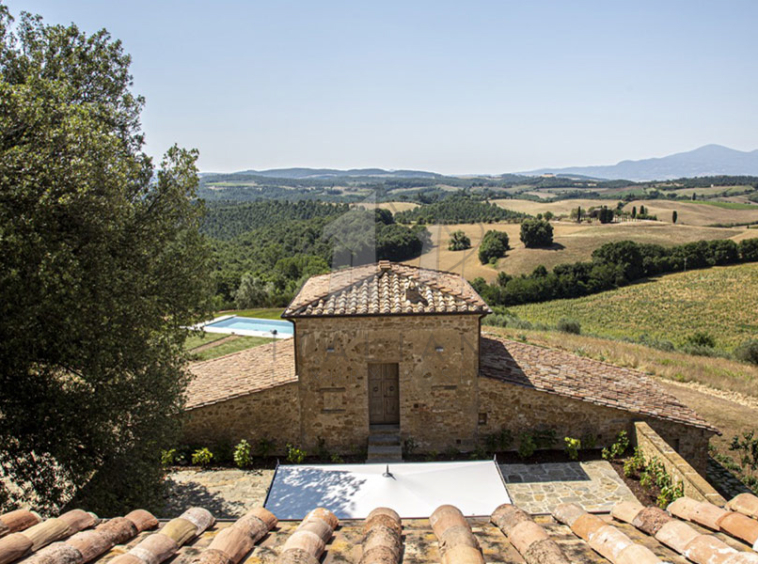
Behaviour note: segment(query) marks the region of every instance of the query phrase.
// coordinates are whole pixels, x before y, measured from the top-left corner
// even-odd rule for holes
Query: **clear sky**
[[[161,155],[172,143],[199,148],[201,171],[228,171],[299,166],[345,168],[361,167],[410,168],[449,173],[501,173],[544,167],[599,164],[664,155],[714,142],[743,150],[758,149],[758,44],[755,33],[758,11],[757,1],[610,1],[389,1],[210,1],[5,0],[15,16],[21,9],[42,14],[48,23],[76,23],[88,33],[106,27],[132,55],[135,90],[147,98],[143,119],[150,154]]]

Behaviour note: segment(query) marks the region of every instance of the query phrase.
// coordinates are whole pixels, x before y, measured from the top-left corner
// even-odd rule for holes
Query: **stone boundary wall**
[[[183,437],[185,442],[189,444],[209,447],[212,451],[216,448],[232,448],[242,439],[248,440],[255,452],[257,442],[263,438],[276,441],[270,455],[281,455],[286,453],[285,445],[289,442],[296,446],[300,444],[299,428],[300,422],[297,382],[292,382],[238,397],[185,411],[183,419]]]
[[[645,422],[636,422],[634,426],[635,430],[635,442],[647,460],[657,458],[662,464],[675,481],[681,481],[684,486],[684,495],[699,501],[707,501],[721,507],[725,506],[726,501],[697,471]]]

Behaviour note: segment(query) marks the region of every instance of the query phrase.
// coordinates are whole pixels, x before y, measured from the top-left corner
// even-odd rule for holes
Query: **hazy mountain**
[[[527,172],[523,174],[536,175],[550,173],[565,175],[574,174],[609,180],[622,179],[634,181],[662,180],[687,177],[727,175],[749,175],[758,176],[758,150],[745,152],[718,145],[710,144],[688,152],[679,153],[659,158],[653,158],[634,161],[626,160],[613,165],[597,166],[580,166],[561,168],[546,168]]]
[[[409,170],[387,170],[376,168],[343,170],[333,169],[291,168],[284,169],[271,169],[258,171],[254,170],[248,170],[235,173],[241,175],[252,175],[271,178],[302,179],[321,179],[355,177],[407,178],[435,178],[442,175],[430,172]]]

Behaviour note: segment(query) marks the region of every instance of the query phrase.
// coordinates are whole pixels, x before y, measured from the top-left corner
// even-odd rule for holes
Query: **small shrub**
[[[513,437],[511,432],[507,429],[502,429],[501,431],[489,434],[485,436],[485,440],[486,452],[491,454],[508,450],[513,442]]]
[[[558,440],[556,431],[552,429],[545,430],[539,430],[535,432],[533,436],[536,449],[547,449],[551,448],[556,444]]]
[[[568,455],[571,460],[577,460],[579,456],[579,451],[581,448],[581,440],[579,439],[568,437],[564,437],[565,447],[566,451]]]
[[[630,477],[635,476],[645,468],[645,459],[640,449],[636,448],[632,457],[627,459],[624,464],[623,470],[626,477]]]
[[[581,440],[582,447],[585,449],[590,449],[590,450],[595,448],[597,444],[597,434],[589,432],[582,435]]]
[[[409,437],[404,440],[402,450],[404,455],[411,455],[418,449],[418,444],[413,437]]]
[[[710,334],[706,332],[702,331],[698,331],[687,337],[686,342],[689,345],[693,347],[714,348],[716,344],[714,337]]]
[[[326,440],[322,437],[318,437],[317,451],[316,454],[318,458],[324,460],[328,460],[331,458],[331,454],[326,446]]]
[[[459,230],[452,233],[450,239],[448,249],[452,251],[456,251],[465,250],[471,248],[471,242],[469,237],[463,231]]]
[[[295,446],[287,442],[286,447],[286,460],[291,464],[298,464],[302,463],[306,456],[306,452],[298,447]]]
[[[561,318],[558,322],[556,327],[559,331],[572,334],[581,334],[581,326],[579,322],[575,320],[567,318]]]
[[[758,340],[752,339],[742,343],[735,351],[735,357],[741,361],[753,364],[758,365]]]
[[[193,452],[191,458],[192,464],[197,466],[206,467],[210,466],[213,460],[214,456],[212,452],[208,448],[204,447]]]
[[[275,440],[265,437],[258,439],[256,446],[256,454],[266,459],[271,453],[275,445]]]
[[[437,450],[433,450],[428,452],[425,456],[425,461],[430,462],[436,461],[439,455],[439,453]]]
[[[336,464],[340,464],[344,463],[344,459],[339,455],[335,453],[336,454],[332,454],[330,458],[331,462]]]
[[[521,433],[519,437],[519,443],[518,454],[521,459],[526,459],[532,456],[536,450],[536,446],[534,438],[532,434],[528,433]]]
[[[620,431],[617,435],[615,442],[611,446],[610,448],[604,448],[602,451],[602,457],[607,460],[611,460],[619,458],[625,454],[630,445],[630,442],[626,431]]]
[[[472,460],[483,460],[488,458],[488,454],[482,446],[478,445],[475,450],[471,453],[470,458]]]
[[[242,439],[236,446],[234,450],[233,457],[235,464],[240,468],[245,468],[250,466],[252,458],[251,457],[251,446],[246,440]]]
[[[165,467],[171,466],[175,465],[177,457],[177,449],[171,449],[167,450],[161,450],[161,465]]]

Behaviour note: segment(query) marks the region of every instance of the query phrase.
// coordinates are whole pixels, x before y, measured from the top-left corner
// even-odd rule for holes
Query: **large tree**
[[[140,505],[155,507],[160,500],[160,450],[169,444],[180,413],[186,382],[182,345],[186,331],[182,327],[208,312],[208,251],[197,229],[203,210],[193,196],[197,185],[196,152],[171,148],[157,171],[143,149],[140,116],[143,100],[131,93],[130,58],[105,30],[88,36],[73,26],[48,26],[37,16],[22,14],[15,28],[7,9],[0,4],[0,445],[0,507],[29,503],[52,514],[73,497],[86,500],[92,509],[107,515]]]

